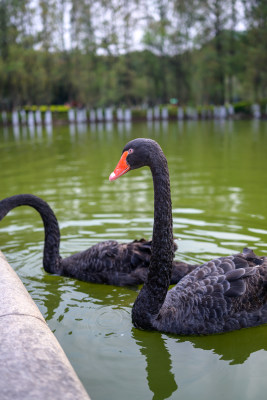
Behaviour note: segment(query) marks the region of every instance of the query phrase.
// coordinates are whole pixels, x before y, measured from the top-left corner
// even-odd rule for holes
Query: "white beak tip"
[[[112,181],[116,179],[116,176],[114,172],[112,172],[109,177],[109,181]]]

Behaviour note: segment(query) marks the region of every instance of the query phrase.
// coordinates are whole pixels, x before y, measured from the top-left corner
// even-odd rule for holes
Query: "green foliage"
[[[259,102],[260,107],[261,111],[261,112],[263,115],[267,115],[267,98],[263,99],[262,98]]]
[[[146,109],[136,108],[132,110],[132,117],[133,119],[138,121],[139,120],[145,120],[147,116],[147,111]]]
[[[167,107],[168,111],[168,115],[170,119],[177,119],[177,111],[178,111],[176,106],[168,105]]]
[[[246,28],[243,32],[236,31],[239,3],[235,0],[196,0],[180,1],[155,0],[118,2],[114,0],[108,2],[88,0],[66,0],[58,2],[54,0],[33,2],[29,0],[0,0],[0,109],[9,109],[34,105],[44,111],[43,104],[52,105],[70,104],[74,106],[98,107],[167,104],[171,98],[177,98],[180,106],[199,104],[211,105],[249,101],[248,105],[237,103],[235,107],[238,112],[249,113],[249,104],[262,101],[262,112],[266,112],[264,100],[267,96],[267,0],[243,0],[245,13],[244,23]],[[135,11],[138,7],[144,33],[140,40],[141,50],[132,51],[132,38],[138,23]],[[70,24],[70,44],[66,45],[65,24],[66,10],[69,10]],[[176,109],[169,107],[169,115],[174,116]],[[38,15],[41,25],[40,30],[35,22]],[[61,109],[55,110],[59,114],[68,111]]]
[[[44,113],[49,110],[54,113],[67,113],[70,108],[70,106],[68,105],[49,105],[51,106],[43,105],[38,106],[36,105],[32,105],[30,106],[25,106],[22,108],[26,111],[35,111],[39,110],[43,113]]]
[[[236,114],[240,114],[247,115],[247,116],[251,115],[251,110],[252,102],[244,101],[240,102],[238,102],[234,104],[234,110]]]

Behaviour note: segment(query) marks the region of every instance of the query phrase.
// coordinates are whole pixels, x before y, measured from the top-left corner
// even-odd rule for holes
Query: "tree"
[[[258,100],[263,97],[267,97],[267,67],[266,69],[267,61],[267,2],[264,0],[249,0],[244,2],[247,28],[248,26],[248,38],[250,46],[249,47],[247,57],[247,77],[251,83],[252,93],[253,100]]]
[[[34,43],[33,37],[31,33],[31,20],[29,16],[32,12],[30,5],[30,0],[0,0],[0,56],[2,61],[3,73],[0,78],[0,84],[2,96],[1,101],[2,105],[6,108],[11,108],[21,101],[21,95],[18,89],[20,81],[19,80],[24,75],[21,49]]]
[[[267,96],[267,0],[66,0],[0,0],[0,106],[5,109],[27,104],[46,104],[71,102],[92,107],[125,104],[130,105],[144,103],[152,104],[167,103],[172,96],[178,98],[181,104],[211,103],[219,104],[239,98],[259,100]],[[236,27],[239,17],[240,1],[244,4],[246,30],[239,32]]]
[[[208,70],[208,74],[211,79],[212,85],[210,95],[210,102],[217,104],[224,104],[225,100],[225,49],[224,32],[227,26],[227,22],[229,19],[229,0],[200,0],[198,4],[200,27],[201,31],[198,39],[202,45],[210,44],[209,58],[208,62],[210,62]]]

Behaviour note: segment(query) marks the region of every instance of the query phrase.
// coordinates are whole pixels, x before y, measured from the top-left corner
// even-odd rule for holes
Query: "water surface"
[[[111,184],[107,178],[118,162],[123,147],[131,139],[137,137],[151,137],[159,142],[168,158],[171,180],[174,226],[174,232],[179,248],[175,258],[199,263],[212,258],[237,252],[248,245],[259,255],[267,254],[267,165],[266,161],[267,139],[267,121],[214,121],[202,122],[190,121],[186,123],[118,124],[106,124],[27,129],[28,127],[13,129],[9,127],[0,130],[0,198],[20,193],[33,193],[48,201],[58,217],[61,233],[61,256],[67,256],[108,238],[124,241],[151,236],[153,223],[153,192],[151,175],[148,169],[133,171]],[[202,399],[265,399],[267,387],[266,375],[267,355],[267,326],[207,337],[180,337],[153,332],[143,332],[133,328],[131,321],[131,308],[140,288],[124,288],[86,283],[47,274],[42,267],[43,228],[41,219],[34,209],[21,207],[9,214],[0,224],[0,247],[22,280],[55,334],[93,400],[120,399]]]

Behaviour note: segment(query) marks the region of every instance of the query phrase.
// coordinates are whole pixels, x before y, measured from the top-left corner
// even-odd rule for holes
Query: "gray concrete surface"
[[[89,397],[67,358],[64,352],[19,278],[5,259],[0,250],[0,400],[62,400],[89,400]]]

